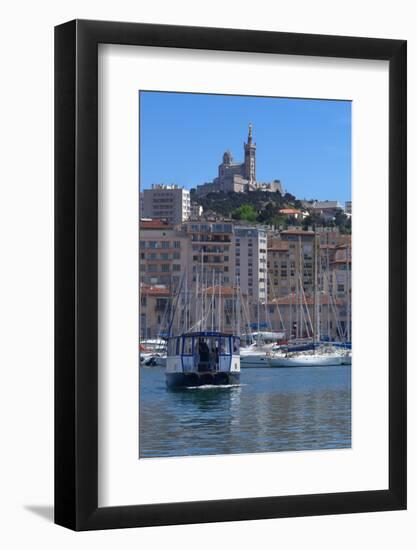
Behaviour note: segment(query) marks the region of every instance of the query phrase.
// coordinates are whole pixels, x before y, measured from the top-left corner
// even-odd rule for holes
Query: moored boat
[[[269,366],[267,356],[267,352],[259,347],[255,344],[246,347],[240,348],[240,362],[241,368],[248,368],[267,367]]]
[[[141,365],[149,367],[165,367],[166,365],[166,355],[160,354],[146,354],[146,358],[141,356]]]
[[[342,357],[338,354],[329,354],[300,354],[276,356],[271,359],[271,366],[284,367],[299,367],[328,366],[342,365]],[[275,364],[272,364],[273,360]]]
[[[238,384],[240,380],[240,370],[239,337],[215,331],[211,332],[192,332],[169,338],[168,343],[168,351],[166,365],[166,383],[168,388],[176,389],[209,385],[221,386]]]

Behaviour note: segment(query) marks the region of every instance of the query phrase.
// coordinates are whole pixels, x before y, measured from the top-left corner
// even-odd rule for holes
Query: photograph
[[[351,101],[339,100],[245,96],[139,90],[139,316],[139,458],[344,449],[351,447],[352,290],[351,277],[352,242],[351,153]]]

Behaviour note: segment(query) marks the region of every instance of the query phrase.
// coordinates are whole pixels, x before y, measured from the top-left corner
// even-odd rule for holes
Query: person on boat
[[[215,361],[216,370],[218,370],[219,366],[219,349],[218,345],[216,345],[214,353]]]
[[[202,339],[199,340],[198,351],[199,349],[200,362],[204,362],[205,363],[209,362],[209,354],[210,354],[208,346],[206,342]]]

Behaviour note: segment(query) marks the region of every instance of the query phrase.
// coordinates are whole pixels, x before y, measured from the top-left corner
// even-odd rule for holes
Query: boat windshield
[[[239,354],[240,342],[240,338],[235,336],[211,336],[189,335],[191,336],[176,337],[170,338],[168,342],[168,347],[167,351],[169,356],[179,355],[180,354],[190,356],[195,355],[199,355],[208,360],[207,357],[226,356],[234,354]]]

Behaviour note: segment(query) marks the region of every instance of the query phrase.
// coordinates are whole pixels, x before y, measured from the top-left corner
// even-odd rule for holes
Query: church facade
[[[203,196],[213,192],[248,192],[256,190],[260,190],[270,192],[279,192],[283,195],[284,191],[281,183],[278,179],[268,183],[258,182],[256,178],[256,145],[253,141],[253,131],[252,124],[249,124],[248,136],[247,140],[244,144],[244,161],[241,163],[235,163],[232,154],[229,150],[224,153],[222,162],[218,168],[218,175],[212,182],[197,186],[197,196]]]

